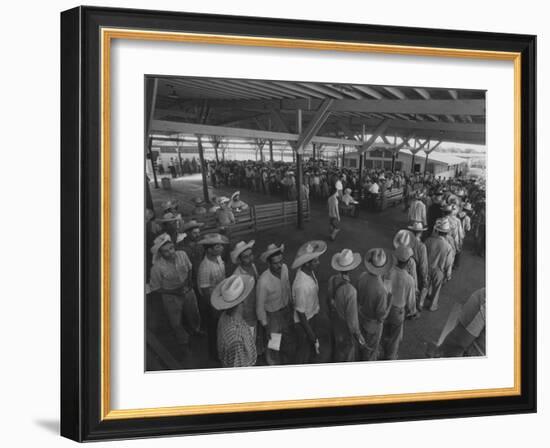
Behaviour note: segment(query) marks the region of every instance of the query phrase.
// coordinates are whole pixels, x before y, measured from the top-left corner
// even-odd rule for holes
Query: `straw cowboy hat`
[[[218,310],[226,310],[234,307],[238,305],[246,299],[254,287],[255,282],[254,277],[247,275],[242,275],[236,274],[225,279],[215,287],[211,295],[210,300],[213,307]]]
[[[451,230],[450,225],[448,219],[438,219],[435,224],[434,226],[434,230],[440,232],[447,233]]]
[[[233,250],[230,254],[230,257],[233,264],[236,264],[239,256],[244,251],[253,247],[255,243],[255,240],[252,240],[247,243],[243,241],[238,242],[235,246]]]
[[[463,206],[463,210],[466,211],[472,211],[472,204],[468,202],[469,203],[467,203]]]
[[[221,205],[222,204],[227,203],[231,200],[230,199],[224,196],[222,196],[217,198],[217,203]]]
[[[168,243],[172,243],[171,237],[166,233],[164,233],[155,238],[153,245],[151,249],[151,252],[153,256],[153,263],[155,263],[160,257],[159,251],[161,247]]]
[[[229,242],[228,238],[218,233],[211,233],[204,235],[204,237],[197,244],[206,245],[225,244],[229,244]]]
[[[341,271],[350,271],[356,268],[360,265],[361,261],[361,257],[359,253],[354,253],[349,249],[343,249],[341,252],[334,254],[331,261],[331,265],[334,270]]]
[[[348,188],[347,187],[344,191],[344,193],[349,194],[352,192],[352,189]]]
[[[394,262],[393,257],[387,256],[385,250],[381,248],[373,248],[368,251],[365,256],[364,261],[365,266],[368,272],[375,275],[383,275],[389,272],[393,266]]]
[[[413,221],[408,227],[408,229],[414,232],[418,232],[427,230],[427,227],[424,227],[423,223],[419,221]]]
[[[398,231],[395,235],[393,239],[393,244],[394,248],[401,246],[411,247],[413,244],[415,240],[415,238],[411,231],[406,229],[403,229]]]
[[[400,246],[395,249],[394,254],[397,260],[401,262],[406,262],[413,256],[413,252],[411,248],[407,246]]]
[[[379,177],[378,175],[378,180],[385,180],[385,175],[382,173]]]
[[[233,193],[230,198],[232,202],[234,200],[236,196],[240,196],[240,191],[237,191]]]
[[[163,214],[162,218],[157,219],[157,221],[163,223],[175,221],[180,219],[182,217],[178,214],[177,214],[170,212],[168,212]]]
[[[292,269],[296,269],[300,267],[304,264],[318,257],[324,253],[327,249],[327,245],[324,241],[320,240],[315,240],[304,243],[298,250],[296,256],[292,264]]]
[[[284,244],[279,245],[281,246],[276,246],[276,245],[272,243],[267,246],[267,250],[260,255],[260,260],[265,263],[266,263],[268,258],[272,255],[280,252],[284,252]]]
[[[195,220],[192,220],[185,224],[184,223],[182,230],[184,231],[191,230],[195,228],[200,228],[204,226],[205,224],[201,222],[199,222]]]

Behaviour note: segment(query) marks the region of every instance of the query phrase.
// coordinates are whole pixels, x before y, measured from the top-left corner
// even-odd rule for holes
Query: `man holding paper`
[[[261,254],[260,259],[269,266],[261,275],[258,280],[256,290],[256,312],[258,321],[262,326],[268,339],[266,354],[266,362],[270,365],[284,364],[290,361],[283,350],[281,354],[281,342],[291,339],[291,310],[289,305],[291,292],[288,269],[283,260],[284,245],[270,244],[265,252]]]

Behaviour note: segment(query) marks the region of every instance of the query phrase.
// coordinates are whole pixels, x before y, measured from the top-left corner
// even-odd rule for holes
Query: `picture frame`
[[[77,441],[82,441],[321,426],[536,412],[536,85],[536,36],[322,22],[90,7],[79,7],[61,13],[61,409],[61,435]],[[213,405],[119,410],[111,408],[110,357],[110,273],[111,217],[110,184],[112,180],[110,144],[110,44],[116,39],[126,39],[242,46],[243,50],[266,47],[423,56],[512,61],[514,65],[514,146],[514,203],[515,210],[514,237],[515,282],[514,387],[464,391],[334,398]]]

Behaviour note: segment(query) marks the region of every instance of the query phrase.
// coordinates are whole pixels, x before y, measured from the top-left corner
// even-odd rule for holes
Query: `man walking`
[[[334,187],[327,201],[328,208],[329,222],[329,236],[332,241],[334,241],[337,235],[340,230],[338,224],[340,221],[340,216],[338,204],[338,191]]]

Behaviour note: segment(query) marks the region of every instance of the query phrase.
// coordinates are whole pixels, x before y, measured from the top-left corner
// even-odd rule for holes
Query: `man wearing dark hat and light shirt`
[[[392,296],[390,309],[388,315],[385,319],[382,334],[382,344],[384,355],[384,359],[391,360],[398,359],[399,346],[403,336],[403,326],[406,314],[412,313],[411,304],[416,308],[415,299],[415,287],[414,280],[410,274],[406,271],[407,264],[409,260],[413,255],[413,251],[410,247],[401,245],[394,252],[397,262],[396,266],[390,272],[389,277]]]
[[[319,265],[319,258],[328,248],[324,241],[308,241],[299,248],[295,259],[292,265],[292,269],[298,269],[292,287],[292,296],[294,307],[294,319],[297,337],[296,364],[303,364],[315,362],[321,353],[319,337],[323,329],[323,322],[320,316],[319,293],[318,283],[315,273]]]
[[[255,365],[257,358],[255,339],[243,316],[244,302],[254,289],[255,281],[251,276],[237,274],[223,280],[213,291],[210,299],[212,307],[221,313],[218,323],[217,332],[217,344],[218,356],[223,367],[243,367]]]
[[[361,359],[365,361],[373,361],[378,360],[380,344],[384,322],[389,312],[391,304],[391,291],[389,281],[384,282],[383,277],[389,273],[393,266],[393,257],[388,256],[383,248],[373,248],[366,253],[364,263],[367,271],[361,275],[358,285],[358,309],[360,324],[365,340],[365,346],[361,351]]]
[[[164,308],[171,325],[180,344],[186,344],[190,341],[188,334],[182,325],[182,317],[184,317],[192,332],[199,333],[200,320],[196,297],[192,288],[191,275],[192,264],[184,251],[176,251],[169,235],[165,233],[155,239],[152,250],[153,256],[153,265],[151,269],[150,284],[151,290],[161,294]]]
[[[292,361],[284,349],[287,344],[292,329],[292,312],[290,308],[291,291],[288,268],[283,258],[284,245],[269,244],[266,250],[259,256],[262,262],[267,263],[268,267],[261,275],[258,280],[256,290],[256,312],[258,320],[264,329],[267,338],[266,361],[269,365],[286,364]],[[273,335],[273,339],[280,337],[279,344],[269,346],[269,341]]]

